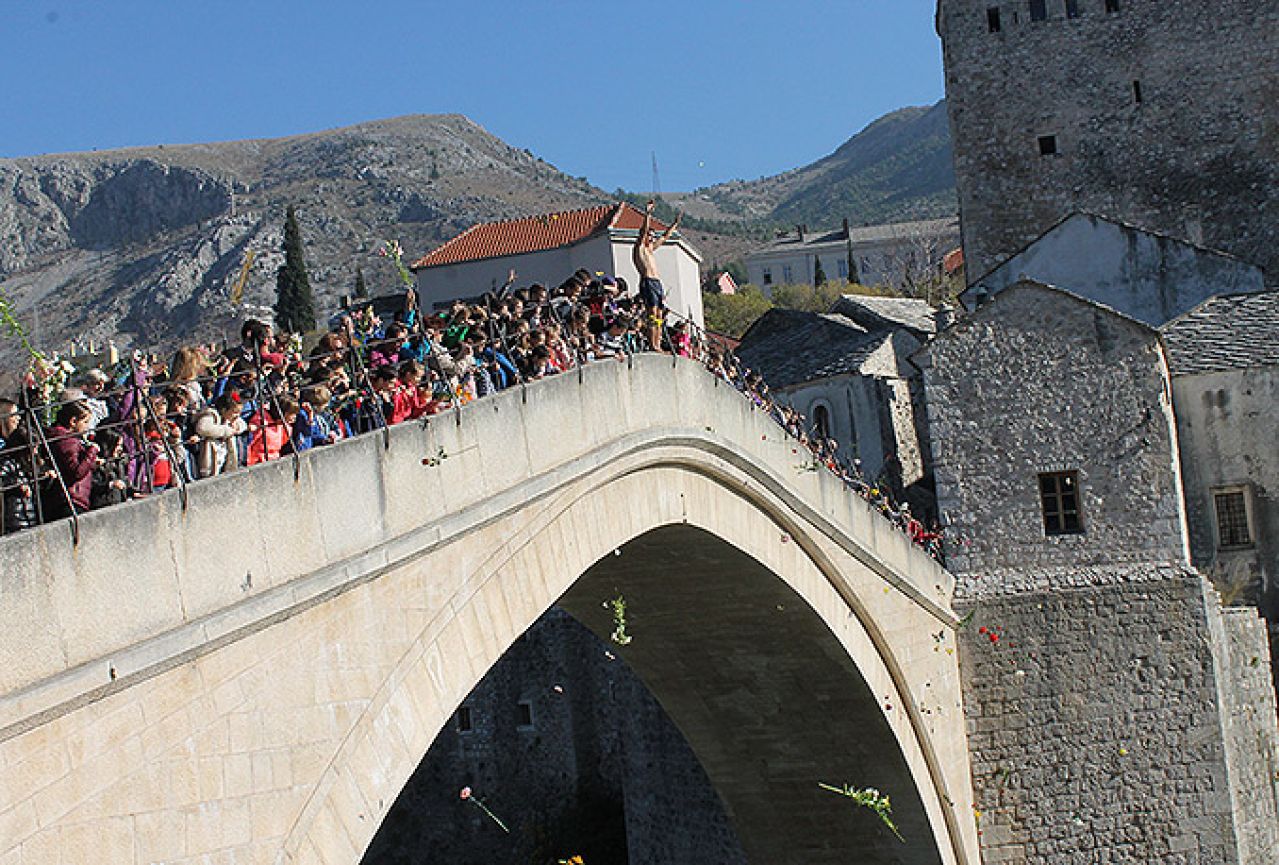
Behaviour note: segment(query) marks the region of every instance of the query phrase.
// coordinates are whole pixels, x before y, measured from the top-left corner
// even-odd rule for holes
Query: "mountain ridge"
[[[780,225],[797,223],[836,226],[846,217],[859,225],[953,216],[957,211],[949,127],[944,100],[933,105],[904,107],[874,120],[831,153],[807,165],[753,181],[729,181],[670,198],[673,205],[686,207],[691,215],[708,220],[758,221]]]
[[[32,328],[38,345],[61,349],[70,340],[116,340],[125,347],[221,338],[234,332],[237,316],[270,314],[285,208],[297,208],[319,310],[332,309],[341,295],[351,293],[359,266],[375,294],[399,283],[392,265],[373,254],[384,240],[398,240],[413,258],[477,222],[592,206],[612,200],[613,196],[494,136],[464,114],[410,114],[289,136],[0,158],[0,288]],[[869,205],[856,222],[882,212],[928,211],[916,201],[935,194],[935,169],[913,187],[908,182],[921,160],[937,160],[937,135],[919,122],[939,107],[899,111],[878,120],[823,159],[772,178],[723,184],[679,197],[690,204],[689,236],[706,254],[707,265],[740,256],[767,227],[795,219],[817,223],[856,213],[858,195]],[[249,250],[255,254],[242,310],[229,307],[228,293]]]

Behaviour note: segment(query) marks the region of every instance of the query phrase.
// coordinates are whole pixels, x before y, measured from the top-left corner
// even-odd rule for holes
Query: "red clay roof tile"
[[[413,263],[410,269],[417,270],[463,262],[549,250],[576,244],[610,228],[614,229],[638,231],[643,221],[643,213],[627,202],[585,209],[541,215],[514,220],[481,224],[471,227]],[[654,230],[665,230],[668,226],[654,218]]]

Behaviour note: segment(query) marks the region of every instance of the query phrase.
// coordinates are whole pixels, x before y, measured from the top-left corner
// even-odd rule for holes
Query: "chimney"
[[[954,307],[949,304],[944,303],[934,311],[934,320],[937,332],[940,333],[954,323],[956,316]]]
[[[795,228],[798,239],[802,243],[804,240],[805,229],[804,225],[800,224],[796,224]]]

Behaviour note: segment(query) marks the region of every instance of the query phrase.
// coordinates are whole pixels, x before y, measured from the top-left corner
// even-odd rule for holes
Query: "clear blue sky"
[[[934,0],[696,0],[629,3],[612,0],[456,0],[449,2],[394,0],[0,0],[0,156],[288,135],[410,113],[464,113],[516,147],[525,147],[572,175],[584,175],[603,188],[650,189],[652,151],[657,153],[664,191],[684,190],[734,178],[750,179],[798,166],[828,153],[875,117],[902,106],[933,103],[943,96],[940,47],[933,29]]]

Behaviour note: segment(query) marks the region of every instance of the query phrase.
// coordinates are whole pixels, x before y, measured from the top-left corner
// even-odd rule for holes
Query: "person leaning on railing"
[[[0,488],[3,492],[3,533],[7,534],[36,526],[39,522],[39,511],[36,500],[37,486],[32,474],[34,466],[34,453],[30,447],[23,429],[21,411],[16,403],[8,399],[0,399]]]
[[[241,327],[239,345],[224,351],[212,368],[208,359],[219,354],[215,345],[183,348],[168,369],[136,353],[124,371],[113,372],[117,388],[102,394],[103,372],[87,371],[75,395],[104,400],[110,411],[104,425],[123,434],[128,491],[143,494],[189,478],[202,478],[271,459],[452,408],[526,382],[563,373],[595,360],[619,359],[644,351],[666,351],[698,361],[751,402],[812,455],[813,468],[823,467],[913,535],[917,543],[939,556],[941,539],[901,519],[882,484],[870,488],[855,466],[841,463],[835,444],[816,432],[802,415],[772,396],[761,376],[741,365],[727,344],[672,310],[650,308],[653,297],[632,297],[623,283],[580,270],[549,293],[541,284],[511,291],[515,274],[501,290],[485,294],[479,303],[455,302],[440,314],[403,316],[383,323],[367,308],[340,316],[307,357],[303,356],[301,336],[285,334],[278,340],[269,324],[251,319]],[[16,427],[0,452],[0,479],[4,479],[6,531],[30,523],[29,506],[45,499],[22,494],[42,468]],[[55,459],[78,510],[87,506],[79,464],[89,459],[76,409],[64,407],[58,417],[71,425],[51,428]],[[70,512],[60,483],[49,485],[52,519]],[[0,432],[14,423],[0,402]],[[52,410],[33,398],[33,418]]]
[[[61,478],[71,505],[78,511],[90,510],[91,505],[92,474],[99,457],[99,448],[94,444],[86,443],[82,437],[89,431],[94,415],[84,403],[76,401],[62,405],[55,416],[54,424],[45,432],[56,469]],[[58,491],[49,496],[45,508],[46,519],[70,515],[71,511],[66,498]]]

